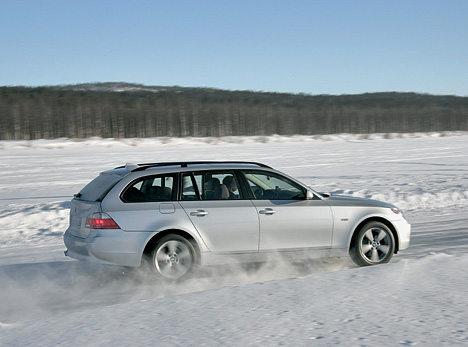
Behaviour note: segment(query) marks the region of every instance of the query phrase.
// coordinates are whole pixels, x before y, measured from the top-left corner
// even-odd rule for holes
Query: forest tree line
[[[150,87],[126,84],[103,83],[84,85],[45,87],[0,87],[0,140],[21,140],[67,138],[84,138],[96,136],[106,138],[157,137],[188,137],[270,135],[274,134],[287,135],[301,134],[306,135],[344,133],[400,133],[468,130],[468,97],[446,96],[395,92],[352,95],[320,95],[288,94],[242,91],[231,91],[203,88],[161,87]]]

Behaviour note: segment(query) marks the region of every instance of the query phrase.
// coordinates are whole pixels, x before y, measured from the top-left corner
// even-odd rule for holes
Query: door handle
[[[259,211],[259,214],[270,215],[274,215],[272,214],[276,213],[276,211],[270,208],[266,208],[264,209]]]
[[[208,212],[207,212],[203,210],[196,210],[198,211],[191,212],[190,215],[193,216],[202,217],[208,215]]]

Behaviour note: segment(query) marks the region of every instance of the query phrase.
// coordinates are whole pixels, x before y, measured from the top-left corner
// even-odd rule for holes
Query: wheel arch
[[[354,230],[348,246],[348,248],[350,251],[355,244],[355,237],[356,239],[358,233],[364,225],[370,222],[379,222],[383,224],[389,228],[392,233],[393,236],[395,241],[395,245],[394,254],[396,254],[399,250],[399,241],[398,234],[395,228],[391,222],[383,217],[373,216],[374,217],[369,217],[363,220],[358,224]]]
[[[196,257],[195,261],[197,265],[200,264],[201,258],[201,252],[200,247],[197,242],[195,238],[189,233],[185,231],[178,229],[167,229],[156,234],[148,241],[144,249],[142,257],[147,258],[149,257],[157,242],[162,238],[168,235],[173,234],[178,235],[185,238],[191,243],[194,248],[196,253]]]

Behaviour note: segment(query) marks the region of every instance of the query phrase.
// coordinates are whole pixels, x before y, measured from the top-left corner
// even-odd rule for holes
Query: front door
[[[260,219],[260,239],[259,252],[297,250],[323,250],[330,249],[332,240],[333,222],[331,208],[324,202],[318,198],[314,199],[306,199],[307,193],[305,188],[284,176],[266,171],[249,171],[244,172],[246,178],[253,195],[253,201]]]

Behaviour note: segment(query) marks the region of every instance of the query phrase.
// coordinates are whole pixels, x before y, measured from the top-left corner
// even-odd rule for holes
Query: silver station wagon
[[[196,266],[268,261],[274,259],[320,258],[350,256],[355,263],[362,266],[386,263],[399,251],[409,247],[411,228],[400,210],[391,204],[367,199],[321,194],[298,181],[264,164],[249,162],[170,162],[168,163],[129,164],[102,173],[76,194],[71,204],[70,224],[64,236],[66,255],[76,259],[102,263],[137,267],[146,262],[160,278],[176,280],[187,276]]]

